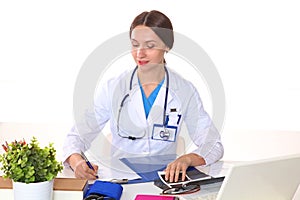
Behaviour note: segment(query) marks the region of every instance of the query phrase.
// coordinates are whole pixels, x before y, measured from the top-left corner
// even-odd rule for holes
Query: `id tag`
[[[167,125],[164,129],[164,126],[160,124],[154,124],[153,126],[152,135],[152,139],[155,140],[160,140],[165,141],[174,142],[176,141],[177,127],[178,126],[169,126]]]

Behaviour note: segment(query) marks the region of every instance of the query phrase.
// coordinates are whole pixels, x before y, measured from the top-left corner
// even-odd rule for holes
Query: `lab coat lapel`
[[[168,104],[172,101],[173,101],[176,96],[177,93],[179,89],[177,81],[178,81],[178,78],[174,77],[177,75],[175,74],[168,68],[169,76],[169,85],[168,100]]]
[[[150,111],[147,119],[148,123],[152,124],[153,123],[158,124],[162,124],[162,120],[164,104],[165,100],[165,94],[166,90],[164,84],[160,89],[158,94],[154,102]]]
[[[137,124],[142,124],[143,126],[147,126],[147,123],[144,108],[141,91],[138,82],[137,75],[133,76],[132,89],[130,93],[131,103],[131,108],[130,108],[133,112],[132,114],[136,116]]]

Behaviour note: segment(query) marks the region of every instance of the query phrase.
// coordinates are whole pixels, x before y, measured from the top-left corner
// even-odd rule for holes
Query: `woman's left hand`
[[[178,158],[172,162],[168,164],[166,169],[165,170],[165,180],[171,182],[176,182],[180,179],[179,178],[180,173],[182,173],[182,180],[179,181],[184,181],[186,175],[186,171],[189,166],[196,166],[205,165],[205,160],[200,156],[194,153],[190,153],[190,154],[183,155]]]

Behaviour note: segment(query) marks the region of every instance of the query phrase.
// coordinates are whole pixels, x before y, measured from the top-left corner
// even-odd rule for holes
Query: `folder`
[[[121,158],[120,160],[130,168],[141,177],[141,179],[129,180],[128,183],[137,183],[155,181],[153,180],[159,179],[157,172],[165,169],[167,165],[168,164],[176,159],[177,155],[175,154],[169,154],[165,155],[161,155],[151,156],[139,157]]]

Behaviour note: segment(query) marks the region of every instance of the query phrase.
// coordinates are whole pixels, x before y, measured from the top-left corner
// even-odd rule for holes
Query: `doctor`
[[[137,66],[129,72],[124,72],[118,77],[112,79],[98,88],[94,102],[94,113],[86,113],[86,128],[80,128],[81,124],[77,124],[67,136],[64,146],[64,155],[65,163],[70,165],[73,169],[77,178],[95,179],[98,166],[93,164],[94,170],[90,169],[79,153],[88,149],[94,139],[102,130],[106,122],[110,121],[112,137],[112,157],[147,156],[176,153],[177,137],[181,134],[181,128],[184,123],[191,139],[198,148],[192,152],[181,156],[166,166],[166,179],[172,182],[178,180],[180,171],[185,177],[186,169],[190,166],[210,165],[220,159],[223,155],[223,148],[219,134],[210,118],[204,109],[199,95],[193,84],[183,78],[167,66],[164,56],[173,47],[174,37],[172,23],[162,12],[154,11],[140,13],[132,23],[130,29],[130,37],[132,48],[131,52]],[[96,116],[96,122],[89,122],[90,116]]]

